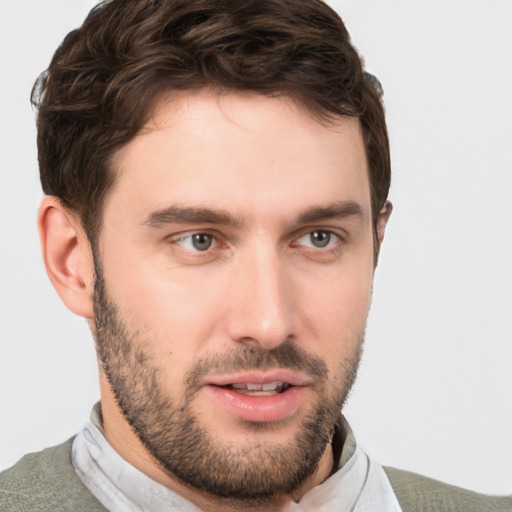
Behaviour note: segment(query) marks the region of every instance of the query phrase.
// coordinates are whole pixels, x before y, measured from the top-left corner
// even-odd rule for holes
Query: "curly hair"
[[[362,60],[351,43],[349,35],[338,14],[319,0],[107,0],[91,10],[81,27],[69,33],[56,51],[47,70],[38,77],[32,92],[32,103],[37,107],[38,149],[41,183],[45,194],[57,196],[66,207],[78,215],[89,239],[94,241],[101,227],[103,201],[115,178],[110,163],[116,151],[135,137],[149,119],[161,95],[173,90],[193,90],[206,87],[230,90],[245,90],[267,95],[285,94],[323,122],[341,116],[357,117],[361,124],[369,169],[374,235],[379,214],[387,198],[390,182],[389,146],[379,81],[364,71]]]

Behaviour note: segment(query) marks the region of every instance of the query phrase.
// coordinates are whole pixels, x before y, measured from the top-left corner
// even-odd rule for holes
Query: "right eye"
[[[179,245],[188,250],[196,252],[204,252],[217,246],[217,242],[214,236],[208,233],[192,233],[194,234],[187,235],[173,242]]]

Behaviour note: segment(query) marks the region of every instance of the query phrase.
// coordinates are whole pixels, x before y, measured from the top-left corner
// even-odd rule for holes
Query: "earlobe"
[[[377,232],[379,244],[379,248],[382,243],[384,238],[385,231],[388,221],[393,210],[393,206],[390,201],[386,201],[383,207],[379,213],[379,216],[377,228]]]
[[[62,205],[56,197],[50,196],[44,196],[40,206],[38,216],[38,225],[43,258],[47,273],[53,285],[66,307],[76,314],[86,318],[92,318],[93,314],[92,297],[92,292],[94,280],[92,257],[88,240],[77,217]]]

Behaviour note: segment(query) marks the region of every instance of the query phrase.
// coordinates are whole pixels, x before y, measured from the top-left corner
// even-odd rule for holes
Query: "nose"
[[[230,311],[228,315],[227,327],[229,335],[232,340],[245,345],[257,345],[268,350],[275,348],[287,340],[294,338],[296,334],[297,323],[294,302],[292,277],[288,268],[275,251],[260,249],[242,259],[231,277],[230,287]]]

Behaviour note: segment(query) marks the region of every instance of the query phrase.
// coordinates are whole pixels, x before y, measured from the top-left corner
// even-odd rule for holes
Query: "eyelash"
[[[340,240],[341,242],[341,237],[333,231],[325,229],[313,229],[315,230],[305,232],[302,235],[295,239],[297,241],[309,236],[312,242],[312,236],[320,234],[327,236],[327,241],[325,246],[321,247],[311,247],[311,249],[316,250],[320,250],[324,251],[332,250],[333,246],[339,245]],[[300,243],[296,245],[301,245]]]
[[[218,237],[210,233],[206,232],[198,232],[194,233],[188,234],[177,239],[172,242],[183,247],[184,244],[179,243],[188,239],[192,245],[195,237],[204,236],[210,237],[215,244],[217,246],[212,249],[216,249],[219,244]],[[190,248],[188,249],[199,253],[203,252],[204,253],[210,252],[210,247],[208,247],[203,251],[198,250],[194,251]]]
[[[296,237],[292,240],[291,247],[296,248],[303,246],[307,250],[322,253],[326,253],[335,252],[340,249],[340,246],[343,239],[339,234],[330,229],[326,229],[316,228],[303,231]],[[199,232],[190,233],[170,241],[174,244],[178,245],[186,250],[199,255],[205,255],[209,254],[216,249],[219,249],[222,244],[218,235],[205,231],[197,231]],[[312,236],[315,234],[327,235],[328,239],[325,247],[315,247],[297,243],[301,239],[308,236]],[[209,246],[202,250],[197,249],[197,247],[191,247],[194,242],[194,237],[204,236],[211,237],[213,247]]]

